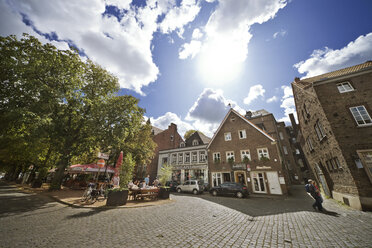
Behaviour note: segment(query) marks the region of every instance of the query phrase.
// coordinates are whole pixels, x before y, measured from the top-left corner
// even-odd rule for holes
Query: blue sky
[[[243,114],[247,110],[265,109],[273,113],[278,121],[288,121],[288,114],[295,111],[290,84],[295,77],[308,77],[372,60],[372,1],[368,0],[211,0],[143,0],[139,1],[123,0],[90,0],[72,1],[56,0],[20,1],[0,0],[0,36],[14,34],[19,36],[24,32],[34,35],[44,42],[50,42],[60,49],[68,49],[70,45],[76,46],[84,59],[90,58],[118,77],[121,87],[119,94],[131,94],[140,99],[140,106],[146,109],[146,118],[151,118],[153,125],[165,129],[172,122],[177,124],[181,134],[190,129],[198,129],[211,137],[228,110],[228,104]]]

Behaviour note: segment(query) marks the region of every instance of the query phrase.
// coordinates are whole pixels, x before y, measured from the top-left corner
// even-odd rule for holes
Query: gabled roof
[[[156,135],[164,131],[164,130],[161,129],[154,126],[152,126],[152,131],[153,135]]]
[[[262,134],[273,142],[277,141],[276,140],[264,131],[251,122],[246,118],[233,109],[231,107],[229,111],[226,115],[224,119],[221,123],[217,130],[214,134],[212,138],[207,147],[208,148],[212,143],[215,137],[216,137],[224,123],[226,122],[227,118],[230,114],[232,112],[242,119],[248,124],[250,125]]]
[[[334,71],[323,74],[316,76],[303,79],[294,82],[295,84],[300,86],[305,87],[315,82],[343,76],[353,73],[354,73],[370,69],[372,69],[372,61],[367,61],[367,62],[353,66]]]
[[[208,137],[202,133],[198,131],[197,132],[199,136],[203,142],[203,144],[208,144],[211,140],[212,139]]]

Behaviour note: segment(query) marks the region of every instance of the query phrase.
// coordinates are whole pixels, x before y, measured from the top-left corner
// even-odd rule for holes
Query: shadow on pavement
[[[47,197],[34,194],[30,193],[26,193],[20,190],[13,186],[8,185],[2,182],[0,184],[0,218],[6,216],[20,214],[24,213],[38,209],[42,209],[50,207],[48,204],[54,201]]]
[[[258,216],[262,216],[304,211],[321,213],[322,212],[315,211],[312,207],[314,200],[308,196],[305,190],[303,185],[295,185],[290,187],[290,194],[287,196],[276,196],[272,197],[254,196],[251,195],[247,198],[239,199],[235,197],[231,197],[219,196],[215,197],[210,195],[208,192],[204,192],[204,194],[198,196],[194,196],[208,201],[216,203],[254,217]],[[336,212],[326,211],[322,213],[336,217],[340,215]]]
[[[108,210],[110,210],[110,208],[106,208],[105,207],[101,208],[90,208],[89,211],[83,211],[73,215],[67,216],[66,219],[72,219],[88,217],[92,216],[99,213],[104,212]]]

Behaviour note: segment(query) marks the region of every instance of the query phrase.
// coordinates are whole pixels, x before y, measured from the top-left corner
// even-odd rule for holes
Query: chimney
[[[292,126],[295,134],[297,135],[298,129],[295,119],[293,113],[290,113],[289,116],[291,123]]]
[[[252,112],[250,111],[246,111],[246,113],[245,117],[248,119],[250,119],[252,116]]]
[[[299,81],[300,83],[300,78],[299,77],[295,77],[294,82],[298,83]]]

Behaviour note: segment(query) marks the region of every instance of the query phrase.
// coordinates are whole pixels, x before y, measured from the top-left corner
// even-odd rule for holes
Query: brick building
[[[272,137],[278,142],[280,153],[282,160],[284,168],[286,168],[288,182],[292,184],[298,184],[303,182],[302,176],[302,172],[300,169],[300,165],[299,160],[294,158],[296,154],[301,152],[292,145],[293,139],[292,131],[291,133],[289,127],[285,126],[285,122],[277,122],[273,114],[265,110],[259,110],[254,112],[247,111],[247,113],[245,116],[248,120],[260,128]]]
[[[304,149],[309,164],[326,194],[357,209],[372,209],[372,203],[372,76],[372,60],[365,63],[317,76],[301,80],[296,78],[292,86],[301,132],[306,144]]]
[[[215,186],[225,182],[239,182],[247,185],[250,193],[273,194],[287,194],[287,188],[285,174],[282,165],[279,146],[276,140],[249,120],[232,109],[230,109],[207,147],[208,151],[208,164],[210,176],[209,182],[211,186]]]
[[[166,130],[162,130],[158,128],[154,127],[152,127],[152,133],[153,137],[152,138],[153,140],[156,144],[157,145],[154,152],[154,156],[149,164],[145,167],[146,174],[150,175],[150,182],[152,182],[157,176],[158,163],[159,155],[159,150],[163,150],[168,149],[175,148],[179,147],[182,142],[183,144],[183,140],[182,138],[179,134],[177,130],[177,125],[173,123],[171,123]]]
[[[163,150],[159,151],[158,168],[158,174],[163,164],[168,164],[172,165],[172,180],[181,183],[189,179],[194,179],[203,180],[204,182],[208,182],[208,173],[207,154],[207,150],[206,148],[210,140],[211,139],[206,136],[198,131],[193,133],[190,137],[180,144],[180,147],[176,148]]]

